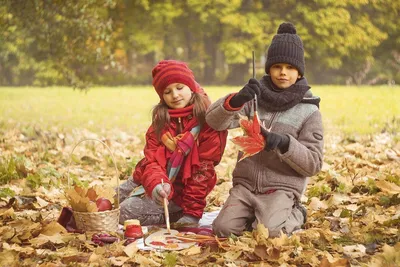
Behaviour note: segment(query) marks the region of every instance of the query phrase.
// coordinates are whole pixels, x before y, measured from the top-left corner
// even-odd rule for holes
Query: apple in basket
[[[99,212],[103,211],[112,210],[112,204],[110,200],[106,198],[102,197],[96,200],[96,205],[98,209]]]

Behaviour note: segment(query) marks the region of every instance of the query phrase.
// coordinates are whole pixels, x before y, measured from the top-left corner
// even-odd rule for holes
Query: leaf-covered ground
[[[295,266],[400,266],[400,135],[380,134],[351,138],[343,138],[339,136],[326,136],[324,168],[319,174],[311,179],[303,201],[308,210],[308,219],[304,229],[292,235],[269,240],[267,230],[261,226],[253,232],[249,232],[240,237],[234,237],[222,242],[175,252],[146,251],[138,250],[135,243],[125,246],[123,241],[98,248],[91,240],[91,234],[70,234],[56,222],[62,208],[67,205],[63,192],[68,186],[68,181],[80,181],[84,185],[102,184],[115,187],[117,181],[111,155],[101,143],[88,141],[81,144],[70,154],[75,144],[85,138],[94,138],[102,140],[110,147],[116,159],[121,183],[142,155],[143,134],[136,136],[120,131],[104,132],[100,135],[84,130],[77,130],[67,133],[54,129],[46,131],[34,128],[30,131],[10,130],[0,130],[0,219],[0,266]],[[207,211],[219,209],[228,195],[228,191],[231,186],[230,177],[236,158],[237,149],[229,141],[223,160],[217,168],[220,180],[216,188],[208,197]]]

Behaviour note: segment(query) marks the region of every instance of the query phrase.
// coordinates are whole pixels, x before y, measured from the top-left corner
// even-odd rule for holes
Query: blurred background
[[[264,59],[268,46],[280,23],[287,21],[294,23],[303,41],[306,54],[306,76],[311,84],[363,85],[386,84],[392,85],[400,83],[400,29],[397,25],[400,11],[400,1],[386,0],[229,0],[172,0],[166,1],[144,0],[0,0],[0,86],[73,86],[77,88],[87,88],[94,85],[114,86],[119,85],[151,85],[151,69],[160,59],[174,59],[187,61],[194,72],[197,80],[204,85],[241,85],[250,78],[252,71],[252,50],[256,52],[256,69],[258,78],[264,74]]]

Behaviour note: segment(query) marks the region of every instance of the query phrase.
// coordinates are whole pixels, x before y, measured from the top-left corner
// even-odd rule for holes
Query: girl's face
[[[163,92],[163,99],[168,106],[169,108],[174,109],[182,108],[186,107],[189,103],[192,97],[192,93],[191,89],[187,86],[181,83],[173,83],[169,85],[168,85],[166,89]]]
[[[294,84],[297,80],[298,78],[302,78],[298,71],[295,67],[289,64],[283,63],[278,63],[271,66],[269,72],[271,78],[273,83],[279,88],[281,89],[285,89],[289,87]]]

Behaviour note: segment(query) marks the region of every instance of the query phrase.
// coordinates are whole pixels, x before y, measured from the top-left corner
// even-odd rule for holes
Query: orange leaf
[[[261,151],[262,151],[265,145],[265,140],[262,134],[260,134],[260,124],[258,119],[257,112],[256,112],[252,120],[248,120],[247,117],[240,117],[239,123],[244,132],[244,136],[236,137],[232,139],[233,143],[238,146],[240,151],[245,152],[239,160],[240,161]]]

